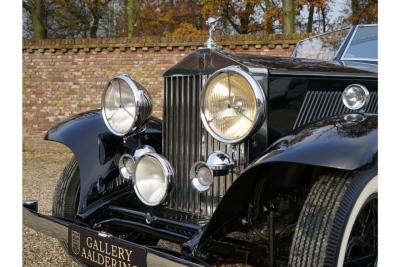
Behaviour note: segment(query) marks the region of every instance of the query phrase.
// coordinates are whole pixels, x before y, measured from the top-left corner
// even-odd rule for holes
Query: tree
[[[52,20],[52,31],[54,36],[63,38],[70,37],[81,37],[85,38],[89,37],[94,38],[98,37],[98,32],[101,20],[105,20],[109,10],[109,4],[111,0],[54,0],[56,6],[54,14],[51,18]]]
[[[92,21],[90,26],[89,27],[90,36],[91,38],[95,38],[97,37],[97,33],[99,26],[99,21],[101,17],[105,14],[105,8],[110,0],[93,0],[91,1],[86,1],[86,3],[89,13],[92,17]]]
[[[378,0],[351,0],[351,10],[352,14],[347,18],[353,25],[364,23],[370,24],[371,23],[377,23],[378,19]]]
[[[140,7],[141,5],[141,1],[133,0],[128,0],[127,7],[127,22],[128,28],[127,32],[128,32],[127,36],[130,37],[132,37],[134,33],[134,27],[136,24],[138,20]]]
[[[146,0],[148,1],[143,1],[141,6],[136,27],[136,31],[135,35],[157,35],[159,36],[174,32],[178,28],[184,23],[192,24],[193,28],[200,30],[203,25],[203,21],[200,12],[201,8],[200,4],[200,0]]]
[[[309,11],[307,23],[307,32],[310,33],[313,31],[314,16],[314,12],[315,6],[312,2],[309,7]]]
[[[32,22],[33,32],[33,39],[45,39],[47,36],[46,14],[46,13],[44,0],[25,0],[27,1],[23,1],[23,8],[30,14]]]
[[[236,33],[243,34],[247,34],[261,30],[262,26],[255,14],[256,8],[261,8],[265,1],[257,0],[239,0],[235,1],[227,0],[201,0],[202,9],[202,13],[203,17],[207,17],[212,15],[220,17],[229,23]]]
[[[346,0],[348,5],[348,11],[338,10],[332,10],[335,0],[144,0],[23,0],[23,38],[87,38],[129,36],[127,37],[141,36],[202,35],[207,29],[204,21],[210,16],[221,16],[221,23],[218,29],[221,34],[257,34],[261,32],[290,34],[296,31],[319,32],[343,27],[349,24],[370,23],[377,23],[377,0]],[[331,19],[333,12],[343,12],[342,16],[336,16],[335,20]]]
[[[275,29],[274,25],[275,23],[280,24],[282,24],[283,18],[282,8],[279,6],[280,2],[279,1],[269,0],[264,0],[264,4],[262,7],[264,13],[263,18],[263,30],[267,32],[268,33],[274,33]]]
[[[326,8],[325,6],[321,6],[320,9],[321,14],[322,16],[323,32],[326,32],[326,25],[327,15]]]
[[[296,0],[282,0],[283,16],[283,33],[287,34],[291,34],[295,32],[295,26],[296,10],[297,6],[296,4]]]
[[[329,0],[298,0],[298,10],[297,12],[299,15],[301,11],[304,7],[308,9],[308,14],[306,20],[305,28],[306,32],[310,33],[314,31],[316,27],[314,27],[314,25],[317,21],[319,25],[322,23],[322,32],[326,31],[327,18],[327,14],[328,10],[327,8]],[[298,22],[301,27],[301,19],[300,17]],[[315,17],[317,15],[318,15],[318,19],[316,22]],[[318,26],[319,30],[321,30],[321,27]]]
[[[168,32],[164,33],[167,36],[179,36],[192,37],[196,37],[203,36],[205,40],[208,32],[205,30],[200,30],[196,28],[191,24],[187,23],[183,23],[171,33]]]

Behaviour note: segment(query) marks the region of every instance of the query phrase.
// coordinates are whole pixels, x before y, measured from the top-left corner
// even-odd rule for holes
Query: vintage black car
[[[44,139],[61,143],[70,148],[74,155],[61,175],[55,190],[52,216],[39,214],[37,201],[25,201],[23,211],[25,225],[58,239],[75,260],[90,266],[203,266],[231,263],[244,263],[256,266],[377,266],[377,25],[360,25],[355,27],[317,36],[300,41],[290,58],[243,55],[218,49],[211,35],[204,48],[196,50],[164,73],[163,121],[151,116],[153,103],[146,89],[126,74],[117,76],[108,83],[102,97],[102,109],[79,114],[57,125],[49,131]]]

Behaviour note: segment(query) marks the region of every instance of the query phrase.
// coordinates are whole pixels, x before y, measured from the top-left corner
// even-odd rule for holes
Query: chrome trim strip
[[[349,27],[344,29],[349,29],[339,48],[333,57],[333,59],[336,59],[339,53],[342,51],[343,47],[346,43],[346,42],[351,34],[352,34],[353,27]]]
[[[285,71],[281,70],[277,71],[277,70],[272,73],[272,75],[276,75],[297,76],[305,76],[310,77],[308,76],[317,77],[325,77],[346,78],[355,78],[353,77],[362,78],[377,78],[377,73],[358,73],[356,72],[352,73],[348,73],[348,74],[343,72],[339,73],[333,72],[315,72],[295,71]]]
[[[342,61],[369,61],[378,62],[378,59],[366,58],[344,58],[346,59],[342,59]]]

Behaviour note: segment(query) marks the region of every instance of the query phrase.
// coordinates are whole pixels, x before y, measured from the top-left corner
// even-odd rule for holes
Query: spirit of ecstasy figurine
[[[207,40],[204,45],[205,45],[206,48],[215,49],[217,46],[215,41],[213,37],[214,32],[220,18],[218,17],[209,17],[206,22],[206,23],[209,28],[209,36]]]

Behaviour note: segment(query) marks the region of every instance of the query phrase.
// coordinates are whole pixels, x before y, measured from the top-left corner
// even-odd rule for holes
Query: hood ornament
[[[206,23],[209,28],[209,36],[207,40],[204,44],[205,48],[214,49],[218,46],[217,45],[213,37],[214,32],[219,20],[220,20],[220,17],[209,17],[206,21]]]

